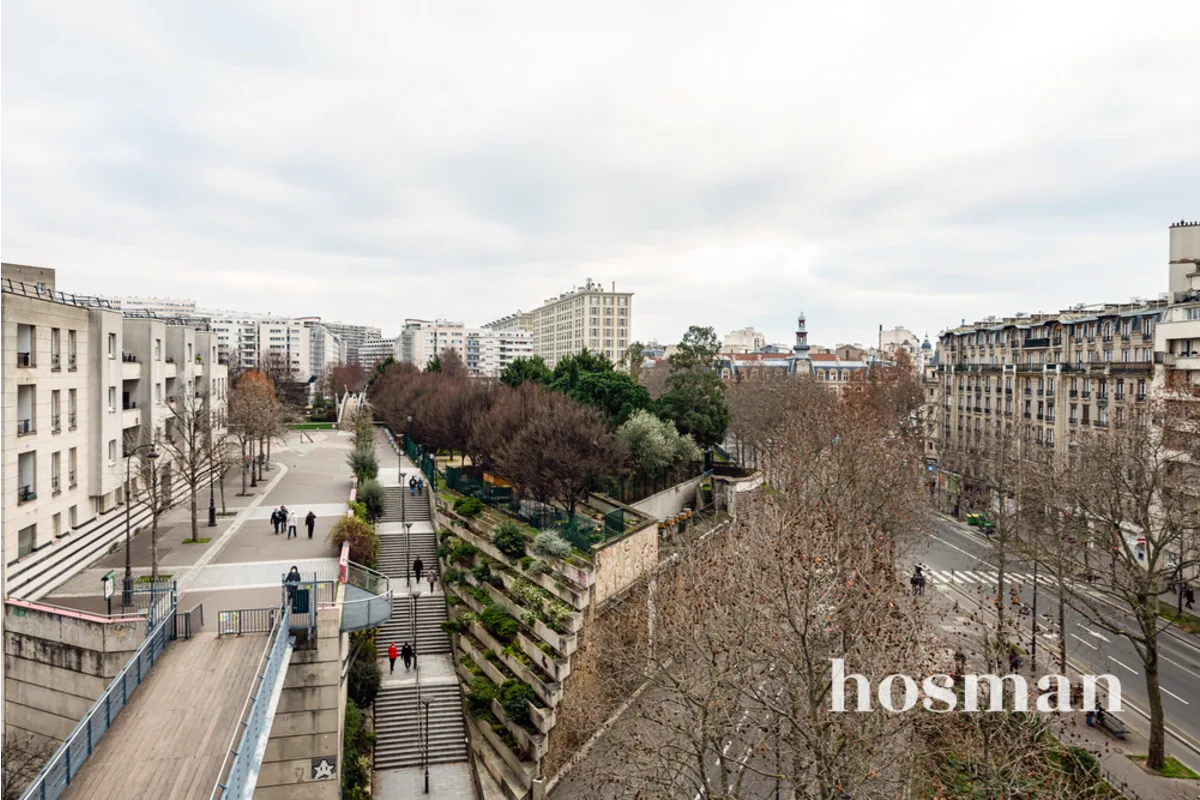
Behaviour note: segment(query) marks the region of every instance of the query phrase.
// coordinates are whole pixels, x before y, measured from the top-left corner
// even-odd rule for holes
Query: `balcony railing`
[[[1024,412],[1022,416],[1026,419],[1031,419],[1032,417],[1031,413],[1029,412]]]
[[[76,370],[76,354],[69,354],[67,358],[67,362],[68,370],[72,371]]]
[[[59,433],[61,429],[61,420],[60,415],[54,413],[51,417],[51,428],[53,433]]]
[[[69,488],[74,488],[77,486],[76,473],[73,469],[68,474],[68,484]]]
[[[1050,337],[1042,337],[1040,338],[1028,338],[1024,340],[1023,346],[1029,348],[1037,348],[1050,346]]]
[[[1081,398],[1086,399],[1090,398],[1091,393],[1090,390],[1083,390],[1081,393]]]
[[[1052,342],[1053,346],[1057,347],[1062,346],[1063,342],[1063,337],[1060,336],[1052,338]]]
[[[31,367],[35,366],[32,354],[31,352],[17,352],[16,356],[17,358],[17,367]]]
[[[1094,426],[1100,428],[1108,428],[1108,422],[1106,421],[1098,419],[1094,421]]]
[[[18,502],[23,503],[35,500],[37,496],[35,491],[31,485],[19,487],[18,496]]]
[[[1142,342],[1144,343],[1153,342],[1153,333],[1149,333],[1143,332],[1142,337]]]
[[[137,407],[136,401],[132,400],[123,401],[123,410],[135,410]]]
[[[1146,399],[1146,394],[1144,393],[1139,393],[1135,396],[1135,400],[1140,402],[1141,401],[1145,401]]]
[[[128,350],[123,350],[121,358],[122,362],[129,363],[137,363],[138,360],[135,354]]]
[[[77,426],[76,419],[76,415],[73,411],[68,414],[68,430],[74,430]]]
[[[1041,389],[1037,389],[1037,396],[1042,398],[1045,394],[1045,390]]]
[[[17,420],[17,435],[20,436],[26,435],[34,433],[33,420],[31,419]]]
[[[60,476],[51,476],[51,484],[52,492],[57,493],[60,491]]]
[[[1025,396],[1031,396],[1032,392],[1033,391],[1029,388],[1024,388],[1023,392]]]
[[[173,356],[169,356],[165,358],[165,363],[170,364],[175,364],[175,360]]]
[[[1102,336],[1102,343],[1113,343],[1113,335],[1110,334]]]
[[[59,353],[51,353],[51,371],[61,371],[61,359]]]
[[[1078,397],[1079,392],[1078,391],[1078,390],[1073,389],[1068,392],[1069,397],[1074,398]]]

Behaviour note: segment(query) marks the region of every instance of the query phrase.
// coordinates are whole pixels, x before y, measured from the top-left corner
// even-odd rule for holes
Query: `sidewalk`
[[[1143,731],[1144,721],[1132,711],[1120,715],[1130,732],[1125,740],[1116,740],[1098,728],[1087,728],[1082,712],[1060,716],[1057,735],[1064,743],[1082,747],[1094,755],[1108,773],[1110,782],[1116,781],[1131,800],[1194,800],[1200,796],[1200,781],[1168,779],[1149,774],[1127,756],[1146,754],[1149,742]],[[977,646],[980,623],[975,617],[977,612],[966,607],[962,598],[946,587],[944,591],[932,591],[924,595],[928,615],[940,640],[948,646],[951,653],[958,651],[968,655],[968,671],[982,669],[983,656]],[[1198,772],[1197,756],[1189,751],[1173,752],[1167,752]],[[1068,677],[1074,682],[1079,676],[1072,672]]]

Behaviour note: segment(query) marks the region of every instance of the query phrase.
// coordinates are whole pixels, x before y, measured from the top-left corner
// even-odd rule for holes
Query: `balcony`
[[[1073,425],[1077,425],[1078,423],[1078,418],[1074,417],[1073,417],[1069,419],[1069,424]]]
[[[1102,343],[1107,344],[1111,344],[1114,338],[1112,334],[1102,336]]]
[[[1042,397],[1045,395],[1045,391],[1042,389],[1038,389],[1036,393],[1038,397]]]
[[[122,410],[122,429],[135,428],[141,424],[141,413],[134,407],[130,407]]]
[[[1041,338],[1028,338],[1024,340],[1023,347],[1030,348],[1035,348],[1048,347],[1050,344],[1050,337],[1043,337]]]
[[[21,504],[32,501],[37,499],[36,490],[30,485],[19,487],[18,494],[18,503]]]
[[[58,414],[51,414],[51,431],[56,434],[61,432],[61,416]]]
[[[1135,401],[1141,402],[1146,400],[1146,393],[1138,393],[1135,397]]]
[[[1041,412],[1036,415],[1036,420],[1040,421],[1044,420],[1044,416]]]
[[[1063,342],[1063,337],[1059,336],[1057,337],[1053,337],[1051,341],[1053,346],[1058,347],[1062,346]]]
[[[1148,333],[1142,332],[1142,343],[1153,343],[1153,333]]]
[[[16,356],[17,360],[17,367],[34,367],[35,363],[32,352],[17,352]]]
[[[1032,395],[1032,389],[1030,388],[1026,388],[1023,390],[1023,394],[1028,397]]]
[[[32,434],[35,432],[32,419],[17,420],[17,435],[22,436]]]
[[[1070,398],[1074,398],[1078,397],[1078,390],[1072,389],[1073,390],[1069,390],[1068,394]]]
[[[1010,387],[1004,389],[1004,394],[1007,395],[1011,396],[1013,392],[1012,388]]]
[[[76,415],[73,411],[68,414],[68,430],[75,430],[77,426]]]
[[[1093,425],[1098,428],[1108,428],[1108,423],[1107,421],[1096,419]]]
[[[139,380],[142,376],[142,364],[135,360],[127,361],[123,360],[121,371],[122,380]]]
[[[1028,420],[1032,418],[1032,416],[1031,412],[1023,412],[1023,418]]]
[[[1090,390],[1086,390],[1082,391],[1081,396],[1084,400],[1090,398],[1091,394]]]
[[[127,350],[122,350],[121,361],[124,363],[136,363],[139,361],[136,357],[131,351]]]

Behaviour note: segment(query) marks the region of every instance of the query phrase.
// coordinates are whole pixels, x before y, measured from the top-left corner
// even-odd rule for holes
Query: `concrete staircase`
[[[385,513],[380,521],[385,523],[392,522],[427,523],[431,520],[429,507],[428,486],[426,486],[420,495],[411,495],[407,486],[400,487],[394,486],[385,487],[386,501]]]
[[[415,647],[419,663],[422,656],[441,653],[446,654],[452,652],[449,638],[439,624],[448,619],[444,595],[437,594],[432,596],[421,596],[416,601],[415,627],[416,633]],[[393,641],[400,647],[404,641],[412,641],[412,630],[411,599],[398,595],[394,600],[392,617],[380,627],[376,637],[381,652],[387,648]]]
[[[375,769],[380,770],[419,766],[422,764],[422,729],[425,724],[425,713],[418,697],[432,700],[429,709],[429,764],[437,764],[467,761],[468,753],[462,700],[457,682],[422,686],[410,685],[382,689],[375,702],[375,727],[378,738],[375,753]]]

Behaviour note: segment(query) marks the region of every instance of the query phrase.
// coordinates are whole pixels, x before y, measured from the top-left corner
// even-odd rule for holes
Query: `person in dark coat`
[[[1186,608],[1190,609],[1194,609],[1194,601],[1195,597],[1193,588],[1189,587],[1186,589],[1186,593],[1185,600]]]
[[[279,534],[280,524],[280,514],[279,509],[273,509],[270,518],[274,531],[275,536]]]
[[[409,669],[411,663],[415,661],[415,653],[411,645],[407,641],[401,649],[400,653],[404,663],[406,671]]]
[[[417,477],[417,495],[421,496],[423,493],[424,484],[423,477]]]
[[[289,600],[290,600],[296,588],[301,581],[301,576],[297,566],[293,565],[285,578],[285,582],[287,589]]]
[[[310,510],[305,518],[307,530],[308,538],[312,540],[314,532],[316,517],[315,513]]]
[[[415,476],[410,477],[408,484],[410,489],[410,496],[415,496],[417,483],[417,480]]]
[[[416,579],[419,584],[421,577],[421,573],[424,567],[422,560],[418,556],[413,563],[413,570]]]

